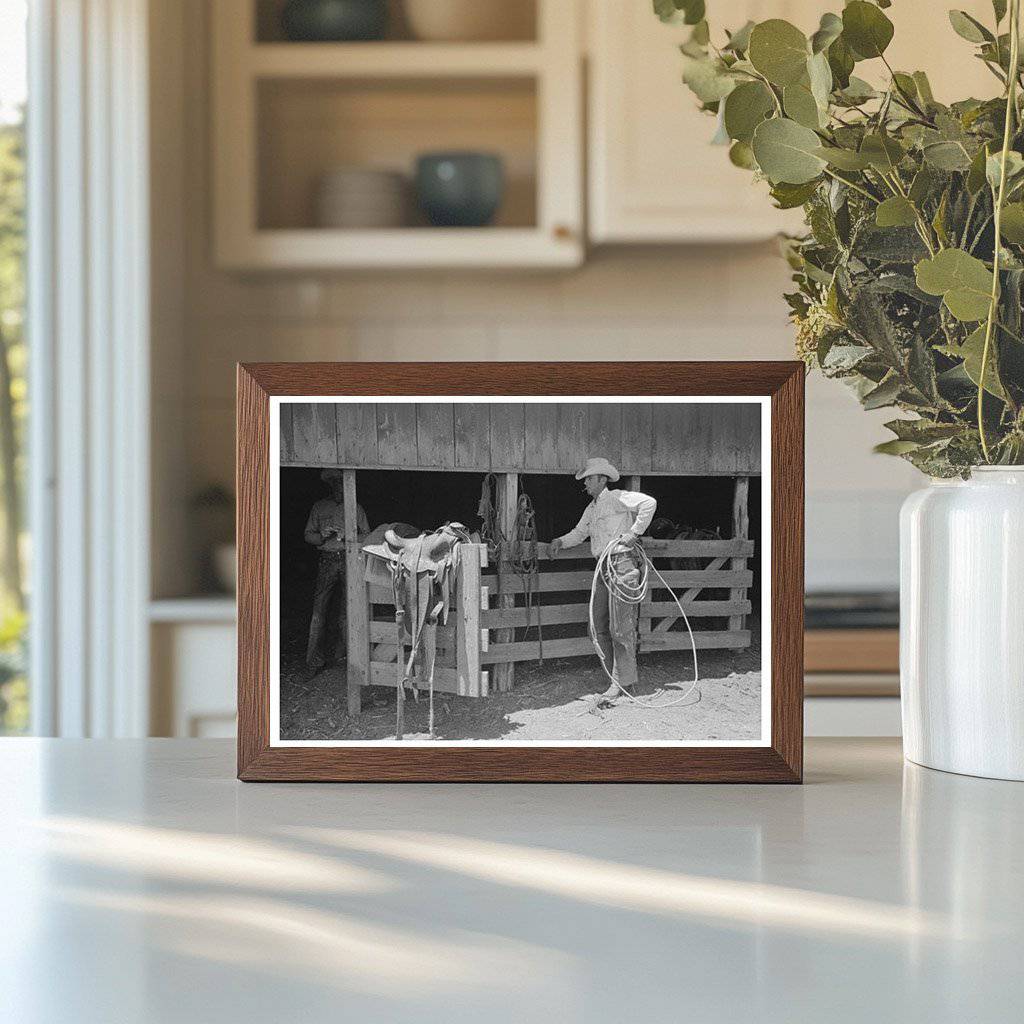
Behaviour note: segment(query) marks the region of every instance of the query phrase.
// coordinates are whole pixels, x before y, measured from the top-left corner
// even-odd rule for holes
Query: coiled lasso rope
[[[638,706],[653,709],[662,709],[684,704],[697,687],[699,676],[695,641],[689,620],[681,603],[639,543],[636,549],[643,556],[636,581],[626,578],[634,572],[624,573],[616,569],[611,558],[613,551],[622,542],[616,537],[606,547],[598,558],[592,583],[589,606],[589,623],[590,635],[604,672],[609,679],[625,697]],[[608,668],[605,656],[598,642],[594,618],[594,608],[598,578],[603,579],[610,595],[628,604],[639,605],[645,599],[651,570],[672,596],[685,623],[690,639],[693,659],[694,679],[688,690],[681,697],[662,703],[655,703],[636,697],[623,687]],[[687,706],[698,703],[702,697],[698,690],[697,700],[688,702]],[[678,680],[677,685],[682,686],[685,680]]]

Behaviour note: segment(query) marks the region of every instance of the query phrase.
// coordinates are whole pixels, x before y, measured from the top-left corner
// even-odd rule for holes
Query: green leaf
[[[667,23],[677,20],[678,14],[675,4],[672,0],[653,0],[653,10],[660,20]]]
[[[817,54],[809,58],[807,62],[807,75],[811,92],[821,113],[820,123],[825,124],[827,120],[828,104],[833,85],[833,80],[826,54]]]
[[[754,153],[761,170],[772,183],[802,184],[817,179],[826,163],[818,156],[819,140],[815,132],[786,118],[772,118],[759,124],[755,130],[752,143]]]
[[[997,27],[1006,16],[1007,10],[1007,4],[1006,0],[993,0],[993,8]]]
[[[922,150],[924,158],[927,162],[938,169],[950,171],[961,171],[969,169],[972,160],[960,142],[948,141],[941,141],[924,145]]]
[[[781,19],[770,19],[755,26],[751,32],[747,57],[757,70],[770,82],[781,87],[797,82],[805,72],[810,45],[802,32],[793,25]]]
[[[840,95],[843,101],[849,105],[858,105],[875,98],[879,93],[868,83],[856,76],[850,76],[847,86],[841,90]]]
[[[729,158],[731,163],[736,166],[748,170],[758,170],[757,165],[752,148],[747,142],[737,141],[731,145],[729,152]]]
[[[736,87],[736,81],[717,59],[706,58],[683,57],[683,81],[702,103],[709,104],[722,100]]]
[[[917,92],[917,85],[912,76],[901,72],[894,72],[892,76],[893,82],[901,93],[916,101],[919,98]]]
[[[1001,172],[1002,151],[1000,149],[990,154],[986,161],[986,177],[993,191],[998,189]],[[1006,155],[1006,180],[1008,184],[1019,176],[1024,170],[1024,157],[1019,153],[1013,150],[1009,150]]]
[[[960,249],[949,248],[941,251],[934,257],[922,260],[915,267],[916,284],[926,293],[942,297],[947,307],[954,317],[965,322],[977,321],[987,316],[991,297],[992,275],[981,260]]]
[[[899,419],[886,423],[885,427],[894,433],[899,440],[906,441],[914,441],[918,443],[928,443],[953,437],[961,433],[963,429],[961,425],[954,423],[942,423],[922,418],[918,419]]]
[[[723,48],[738,53],[746,53],[749,47],[750,37],[752,30],[756,23],[752,21],[747,21],[742,27],[731,34],[728,41]]]
[[[811,129],[821,128],[820,109],[809,88],[802,84],[797,83],[786,86],[783,91],[783,107],[786,115],[797,123]]]
[[[861,399],[861,404],[865,410],[872,410],[892,405],[895,403],[902,389],[901,382],[898,376],[894,374],[876,387],[866,393]]]
[[[903,158],[906,153],[900,143],[893,137],[877,133],[872,133],[864,137],[861,144],[860,152],[869,162],[871,166],[883,173],[891,173]]]
[[[705,18],[705,0],[653,0],[653,6],[654,12],[663,23],[677,23],[681,21],[688,25],[696,25]]]
[[[858,152],[830,146],[826,147],[821,146],[816,149],[815,154],[826,161],[830,165],[846,171],[864,170],[872,165],[868,157]]]
[[[695,45],[702,47],[706,47],[710,41],[710,31],[709,26],[706,20],[702,20],[694,26],[690,36],[690,42]]]
[[[977,194],[986,183],[986,163],[988,156],[989,144],[985,144],[975,155],[971,161],[966,180],[966,187],[972,196]]]
[[[934,103],[934,98],[930,84],[926,73],[922,71],[915,71],[912,76],[916,86],[918,96],[927,104]]]
[[[994,40],[994,35],[978,21],[962,10],[950,10],[948,14],[951,25],[958,35],[970,42],[978,44]]]
[[[985,325],[981,324],[973,331],[957,350],[958,355],[963,359],[963,369],[975,386],[980,386],[982,359],[984,352]],[[984,390],[1005,402],[1006,396],[1005,392],[999,381],[993,359],[995,346],[993,341],[990,346],[986,368]]]
[[[915,450],[920,446],[918,442],[905,440],[894,439],[876,445],[872,448],[874,453],[900,456]]]
[[[893,196],[880,203],[875,209],[875,222],[877,226],[882,228],[914,225],[917,219],[916,211],[910,200],[902,196]]]
[[[843,10],[843,37],[855,55],[864,60],[881,56],[893,38],[894,28],[892,23],[884,13],[876,6],[863,0],[853,0]]]
[[[781,182],[772,186],[770,194],[778,209],[793,209],[804,205],[815,193],[818,187],[818,181],[814,180],[808,183],[796,184]]]
[[[811,45],[812,53],[818,54],[827,49],[841,34],[843,27],[842,19],[834,13],[826,13],[821,16],[819,28],[811,37]]]
[[[1016,244],[1024,244],[1024,202],[1015,202],[1004,205],[1001,215],[1001,235],[1006,241]]]
[[[919,209],[935,186],[937,176],[931,168],[925,165],[915,174],[908,192],[908,197]]]
[[[949,189],[945,189],[942,194],[940,201],[931,222],[942,247],[949,247],[950,241],[946,227],[946,221],[949,205],[949,198],[950,194]]]
[[[753,136],[754,130],[774,109],[775,101],[769,88],[763,82],[744,82],[737,86],[724,101],[724,123],[730,138],[749,144]]]
[[[841,35],[828,48],[827,52],[829,64],[836,87],[843,90],[849,85],[855,65],[854,56]]]

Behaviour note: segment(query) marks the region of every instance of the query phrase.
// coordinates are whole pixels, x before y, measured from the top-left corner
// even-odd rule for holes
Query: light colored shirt
[[[589,536],[593,555],[599,556],[613,540],[630,531],[638,537],[642,535],[651,523],[657,507],[656,499],[642,493],[623,490],[610,490],[605,488],[587,507],[576,527],[561,538],[564,548],[573,547],[580,544]]]
[[[314,504],[309,515],[305,528],[306,533],[315,532],[324,537],[326,530],[337,529],[338,533],[334,533],[320,546],[320,550],[331,551],[345,550],[345,525],[344,502],[338,502],[329,497],[321,499]],[[357,505],[357,533],[364,535],[369,532],[368,520],[362,506]]]

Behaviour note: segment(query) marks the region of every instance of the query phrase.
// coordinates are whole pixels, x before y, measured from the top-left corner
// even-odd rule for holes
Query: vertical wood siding
[[[542,403],[283,403],[280,418],[282,465],[446,469],[508,472],[565,473],[577,470],[588,457],[602,455],[617,465],[623,474],[694,475],[758,475],[760,471],[760,406],[725,402],[704,404]]]

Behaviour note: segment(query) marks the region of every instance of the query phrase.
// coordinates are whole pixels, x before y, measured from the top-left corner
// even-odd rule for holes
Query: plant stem
[[[878,198],[859,185],[835,174],[826,167],[823,169],[823,173],[858,192],[863,195],[875,204],[879,202]]]
[[[992,463],[984,423],[984,387],[994,325],[997,318],[1001,245],[1001,216],[1005,195],[1007,162],[1016,107],[1016,94],[1019,57],[1019,24],[1020,0],[1011,0],[1009,13],[1010,55],[1010,70],[1007,84],[1006,107],[998,189],[995,199],[994,216],[994,245],[991,296],[979,373],[978,394],[978,416],[979,434],[984,458],[987,463]]]

